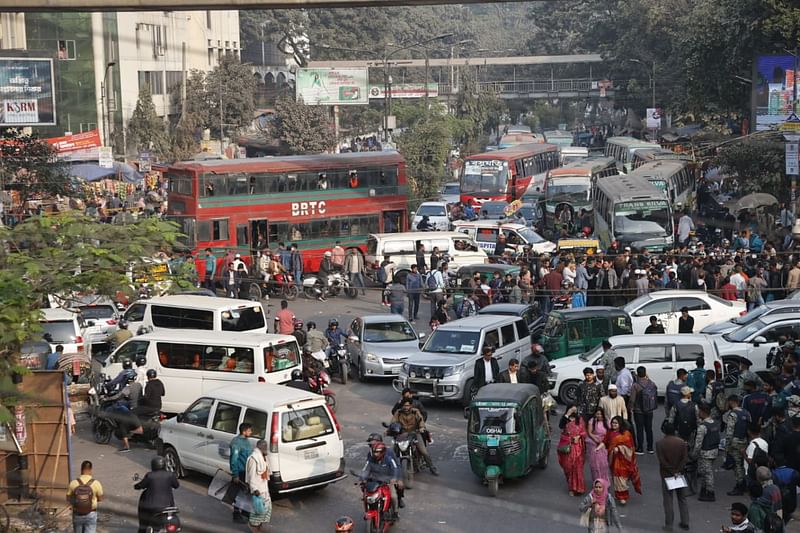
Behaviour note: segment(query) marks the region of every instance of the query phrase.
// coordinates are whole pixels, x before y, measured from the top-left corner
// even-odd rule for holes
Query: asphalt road
[[[580,499],[569,496],[563,474],[556,460],[555,441],[551,448],[550,465],[546,470],[536,470],[523,480],[510,481],[503,485],[497,498],[489,497],[486,489],[471,471],[467,457],[465,420],[459,405],[428,403],[429,425],[435,441],[430,450],[440,470],[439,478],[426,472],[416,476],[413,489],[406,492],[407,505],[392,532],[434,532],[528,531],[568,533],[580,532],[578,506]],[[77,470],[81,461],[88,458],[95,463],[95,477],[105,485],[106,498],[101,507],[99,532],[127,532],[136,530],[136,506],[138,495],[133,489],[133,474],[145,474],[154,452],[136,445],[130,454],[118,454],[118,441],[105,446],[93,443],[87,421],[79,421],[77,434],[73,440],[73,467]],[[388,421],[390,408],[398,396],[387,381],[362,383],[352,379],[346,386],[334,382],[338,403],[337,416],[343,428],[348,469],[361,467],[366,453],[366,435],[373,431],[381,431],[381,421]],[[271,531],[330,532],[338,515],[346,514],[361,522],[360,492],[349,478],[323,490],[297,494],[274,501]],[[231,523],[231,508],[207,496],[206,490],[211,478],[191,472],[182,482],[176,496],[185,532],[246,532],[248,527]],[[660,531],[663,523],[660,483],[655,455],[639,456],[644,495],[634,495],[626,507],[620,509],[625,531]],[[322,328],[335,316],[345,328],[356,315],[389,312],[379,302],[378,293],[374,292],[354,300],[333,298],[324,303],[299,298],[289,306],[303,321],[314,320]],[[691,497],[689,502],[692,531],[717,532],[721,524],[729,524],[728,510],[734,499],[724,495],[733,483],[732,472],[717,470],[717,503],[704,504]],[[423,301],[418,327],[427,332],[428,302]],[[654,425],[657,436],[664,411],[660,408]],[[558,431],[554,424],[553,441],[558,439]]]

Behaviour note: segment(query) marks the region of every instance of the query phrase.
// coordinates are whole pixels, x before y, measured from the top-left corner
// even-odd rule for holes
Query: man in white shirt
[[[247,266],[241,258],[241,254],[240,253],[236,253],[233,262],[234,270],[239,270],[239,265],[243,265],[244,269],[244,273],[247,274],[249,273]]]
[[[509,362],[508,369],[501,372],[498,377],[497,382],[502,383],[519,383],[518,376],[518,372],[520,365],[519,361],[513,357]]]
[[[737,298],[744,299],[745,292],[747,283],[747,279],[745,277],[742,273],[742,268],[739,264],[735,268],[735,273],[730,277],[730,281],[736,288]]]
[[[429,275],[434,277],[435,283],[435,288],[430,288],[429,291],[431,310],[431,317],[435,314],[437,308],[438,302],[444,300],[444,295],[445,281],[447,278],[448,263],[442,262],[436,270],[432,271]]]
[[[484,346],[482,352],[482,358],[475,362],[473,384],[472,388],[476,391],[486,385],[495,382],[500,373],[498,361],[493,356],[493,348],[490,346]]]
[[[766,440],[760,437],[761,427],[757,424],[750,424],[747,430],[749,441],[745,451],[744,471],[746,478],[750,468],[756,468],[758,465],[753,464],[754,457],[757,447],[767,455],[769,451],[769,446]]]
[[[678,236],[680,244],[684,244],[688,241],[690,232],[694,230],[695,226],[693,221],[689,215],[688,211],[684,211],[684,215],[680,218],[678,226]]]
[[[611,384],[608,388],[608,395],[604,396],[600,399],[598,407],[603,410],[606,420],[610,420],[616,416],[620,416],[627,421],[628,417],[628,414],[625,401],[622,397],[618,395],[617,385]]]

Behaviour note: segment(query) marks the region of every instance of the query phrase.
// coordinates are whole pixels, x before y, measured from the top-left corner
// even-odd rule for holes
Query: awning
[[[143,178],[143,174],[139,173],[131,166],[125,163],[119,162],[113,162],[113,168],[105,168],[93,163],[87,163],[73,164],[70,170],[70,176],[78,177],[88,182],[93,182],[104,178],[111,177],[131,183],[139,183]]]

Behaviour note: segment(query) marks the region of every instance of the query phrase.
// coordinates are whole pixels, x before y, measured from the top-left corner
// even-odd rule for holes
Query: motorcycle
[[[313,392],[324,396],[326,403],[333,413],[336,411],[336,396],[334,391],[329,388],[330,382],[331,382],[330,377],[326,371],[320,370],[314,375],[307,376],[307,381]]]
[[[359,482],[362,493],[362,500],[364,508],[364,518],[367,527],[366,531],[370,533],[386,533],[390,528],[398,519],[398,514],[394,507],[394,503],[390,484],[384,480],[372,479],[367,479]],[[359,474],[351,470],[351,475],[358,476]]]
[[[90,410],[90,417],[92,424],[92,431],[96,444],[109,444],[112,435],[120,439],[124,436],[123,431],[123,424],[128,413],[118,409],[116,399],[111,399],[111,392],[106,390],[110,381],[106,376],[104,383],[93,386],[88,391]],[[130,435],[130,441],[144,443],[149,447],[154,448],[160,433],[160,422],[166,417],[162,414],[148,418],[139,418],[142,425],[143,433]]]
[[[327,285],[324,296],[336,296],[341,293],[352,299],[356,298],[358,292],[356,288],[351,285],[350,281],[346,276],[339,272],[331,273],[327,278]],[[313,275],[304,276],[303,283],[303,293],[306,298],[313,299],[323,296],[323,290],[321,286],[321,282],[317,276]]]
[[[388,424],[382,423],[387,429],[387,435],[393,438],[394,452],[398,459],[403,470],[404,482],[406,488],[411,488],[412,486],[415,474],[421,471],[423,467],[429,467],[426,461],[419,452],[416,444],[419,437],[416,433],[404,433],[397,423]]]
[[[330,347],[328,355],[326,360],[330,366],[330,370],[331,374],[338,374],[342,384],[347,384],[349,373],[349,359],[346,346],[342,341],[338,345]]]
[[[287,273],[277,275],[274,280],[255,280],[251,281],[247,290],[248,298],[253,301],[260,301],[271,297],[289,300],[295,300],[299,294],[299,289],[292,275]]]
[[[178,533],[182,531],[181,520],[180,522],[179,511],[177,507],[168,507],[155,514],[153,522],[157,525],[153,526],[148,526],[147,533]],[[141,479],[138,473],[133,475],[133,481],[137,482]]]

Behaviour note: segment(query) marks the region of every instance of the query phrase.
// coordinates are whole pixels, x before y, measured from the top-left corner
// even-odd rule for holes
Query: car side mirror
[[[183,413],[179,413],[176,417],[176,421],[181,424],[184,420],[184,415]]]
[[[757,347],[761,344],[763,344],[767,343],[767,339],[763,336],[757,336],[753,341],[754,346]]]

